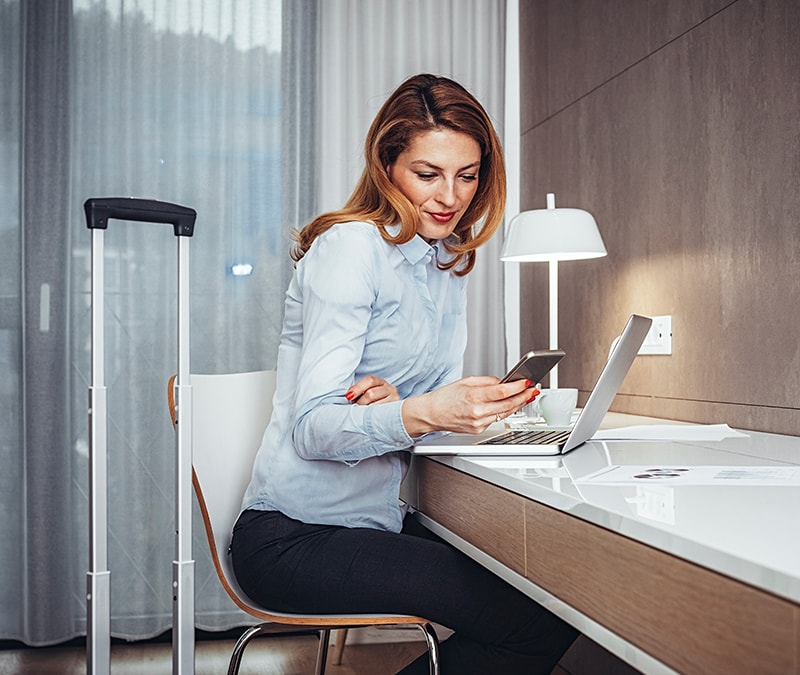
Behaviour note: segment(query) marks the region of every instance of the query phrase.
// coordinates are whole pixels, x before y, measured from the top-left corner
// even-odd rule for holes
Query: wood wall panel
[[[586,208],[595,215],[609,252],[608,258],[560,264],[560,337],[568,355],[560,367],[560,384],[589,391],[602,367],[610,344],[631,312],[673,315],[673,355],[638,358],[613,409],[702,422],[726,421],[734,426],[800,435],[800,209],[800,39],[800,3],[785,0],[689,3],[678,0],[657,3],[617,2],[618,27],[607,27],[594,3],[586,1],[521,3],[521,34],[545,34],[548,88],[542,92],[542,63],[529,63],[532,47],[522,48],[522,100],[531,126],[522,132],[522,208],[543,208],[545,192],[556,192],[556,205]],[[522,266],[522,345],[546,345],[547,277],[534,264]],[[625,47],[619,46],[618,25],[648,33],[645,48],[634,35]],[[529,111],[546,110],[549,115],[537,122]],[[597,27],[592,40],[586,40],[587,24]],[[597,62],[603,52],[610,59],[605,66]],[[553,85],[554,77],[571,84]]]
[[[523,96],[521,125],[524,131],[561,110],[708,18],[731,2],[731,0],[630,0],[557,0],[523,0],[520,4],[520,42],[521,60],[528,69],[527,83],[537,88],[536,96]]]

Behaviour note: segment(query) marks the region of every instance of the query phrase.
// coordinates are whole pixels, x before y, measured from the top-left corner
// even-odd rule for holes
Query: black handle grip
[[[167,202],[133,198],[91,198],[86,200],[84,207],[88,229],[107,229],[109,219],[173,224],[174,236],[192,236],[197,212],[194,209]]]

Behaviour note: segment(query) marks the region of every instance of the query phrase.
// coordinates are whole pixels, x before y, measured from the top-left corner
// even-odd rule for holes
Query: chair
[[[193,440],[193,487],[201,510],[211,555],[220,582],[229,596],[240,609],[262,622],[247,629],[236,643],[229,664],[228,675],[237,675],[245,647],[258,634],[316,630],[320,638],[315,671],[316,675],[324,675],[331,630],[380,625],[410,624],[419,628],[424,635],[428,649],[430,674],[439,674],[439,648],[437,636],[430,622],[423,618],[405,615],[304,615],[281,613],[254,604],[240,588],[233,573],[230,557],[227,553],[233,526],[240,510],[241,500],[249,480],[255,455],[271,414],[276,375],[274,371],[214,375],[190,375],[193,412],[192,434]],[[179,411],[175,411],[174,376],[169,380],[168,393],[169,408],[173,426],[180,421]]]

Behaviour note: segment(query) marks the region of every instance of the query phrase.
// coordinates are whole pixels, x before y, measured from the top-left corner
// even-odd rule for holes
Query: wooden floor
[[[311,635],[257,637],[245,650],[240,671],[241,675],[310,675],[314,670],[318,639]],[[341,665],[330,665],[331,651],[325,675],[376,675],[395,673],[426,649],[422,641],[405,641],[386,644],[349,644],[344,651]],[[81,646],[65,647],[31,648],[0,650],[0,675],[86,675],[86,649]],[[113,644],[111,659],[111,673],[123,675],[169,675],[172,671],[171,645],[166,643]],[[226,673],[235,640],[205,640],[196,642],[195,675],[217,675]]]
[[[310,675],[314,670],[318,639],[313,635],[256,637],[246,649],[240,671],[241,675]],[[326,675],[392,675],[425,651],[425,643],[402,635],[402,639],[380,643],[347,643],[340,666],[331,664],[331,647]],[[0,675],[86,675],[85,646],[0,649]],[[111,673],[115,675],[170,675],[172,671],[171,643],[167,642],[114,643],[112,647]],[[636,675],[635,670],[585,638],[579,638],[554,671],[552,675]],[[196,646],[195,675],[226,674],[235,639],[197,640]]]

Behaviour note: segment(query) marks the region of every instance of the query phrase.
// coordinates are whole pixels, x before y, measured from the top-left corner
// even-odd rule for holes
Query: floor
[[[309,675],[314,669],[318,641],[315,635],[292,635],[257,638],[246,648],[240,671],[241,675],[262,675],[266,673],[278,675]],[[423,641],[404,641],[385,644],[348,644],[343,654],[341,665],[331,665],[331,651],[325,675],[378,675],[394,673],[425,650]],[[86,675],[86,657],[84,645],[62,647],[10,649],[0,650],[0,675]],[[113,644],[111,656],[111,673],[123,675],[167,675],[172,673],[171,644],[165,643],[145,643]],[[220,640],[205,640],[196,642],[195,675],[226,674],[231,653],[235,640]]]
[[[315,635],[292,635],[257,638],[246,648],[240,671],[241,675],[306,675],[313,674],[318,641]],[[326,675],[391,675],[425,651],[424,642],[404,634],[384,642],[348,640],[340,665],[331,664],[332,648],[330,652]],[[41,648],[0,648],[0,675],[86,675],[85,645],[75,645]],[[163,642],[113,643],[111,659],[111,673],[122,675],[168,675],[172,673],[171,643]],[[585,638],[579,638],[554,671],[552,675],[634,675],[638,672]],[[236,641],[231,639],[198,640],[196,644],[195,675],[214,675],[226,673],[231,652]]]

